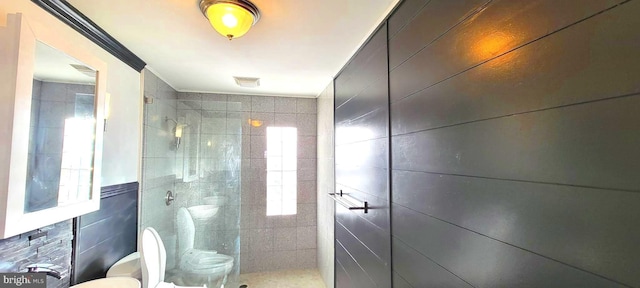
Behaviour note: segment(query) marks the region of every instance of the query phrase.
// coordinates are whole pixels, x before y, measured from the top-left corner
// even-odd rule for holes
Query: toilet
[[[131,277],[141,281],[142,279],[142,272],[140,264],[140,252],[134,252],[121,259],[111,266],[107,272],[106,276],[107,278],[118,277]]]
[[[203,250],[194,248],[195,234],[195,225],[193,216],[187,208],[180,208],[177,213],[177,246],[178,246],[176,267],[172,271],[172,275],[169,280],[177,285],[192,286],[201,286],[205,282],[208,288],[221,287],[226,283],[228,274],[232,271],[234,261],[233,257],[217,253],[215,250]],[[107,272],[107,277],[132,277],[143,281],[139,252],[135,252],[125,257],[114,264]],[[166,255],[162,265],[163,271],[165,268]],[[159,237],[154,229],[153,234]],[[214,217],[216,213],[208,213]],[[202,212],[199,216],[206,216]]]
[[[178,247],[177,254],[178,258],[176,267],[179,271],[180,279],[173,279],[178,285],[202,285],[202,283],[207,283],[207,287],[220,287],[225,284],[227,280],[227,275],[232,271],[234,258],[227,255],[219,254],[213,250],[202,250],[194,248],[195,234],[195,224],[192,216],[187,208],[180,208],[177,213],[177,225],[178,237],[177,241]]]
[[[91,285],[87,284],[86,287],[93,287],[94,282],[97,287],[123,287],[140,288],[142,282],[142,288],[205,288],[209,287],[205,285],[189,286],[178,286],[170,282],[165,282],[166,257],[167,255],[163,242],[155,229],[148,227],[143,230],[140,237],[141,241],[141,252],[136,252],[129,255],[114,264],[107,273],[107,278],[101,279],[98,283],[98,280],[90,281]],[[80,288],[86,286],[76,286]],[[131,276],[140,276],[138,278]]]
[[[140,264],[142,272],[142,280],[143,288],[207,288],[207,285],[189,287],[183,286],[178,286],[173,283],[165,282],[166,252],[163,242],[156,230],[150,227],[148,227],[143,230],[141,237],[141,243]],[[121,287],[113,285],[108,287]],[[131,278],[129,279],[136,280]]]

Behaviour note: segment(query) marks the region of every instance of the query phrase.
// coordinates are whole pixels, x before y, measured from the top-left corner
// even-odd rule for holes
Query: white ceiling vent
[[[96,74],[96,71],[86,66],[77,64],[68,64],[71,66],[81,73],[89,77],[94,78],[95,78]]]
[[[246,77],[239,77],[235,76],[233,77],[235,80],[236,84],[242,87],[247,87],[252,88],[259,87],[260,85],[260,78]]]

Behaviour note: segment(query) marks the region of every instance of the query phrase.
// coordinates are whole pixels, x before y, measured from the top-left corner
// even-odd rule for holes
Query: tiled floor
[[[325,288],[325,285],[318,270],[287,270],[283,271],[280,271],[257,273],[240,274],[240,283],[247,285],[247,288]],[[235,287],[228,287],[231,288],[237,288]]]

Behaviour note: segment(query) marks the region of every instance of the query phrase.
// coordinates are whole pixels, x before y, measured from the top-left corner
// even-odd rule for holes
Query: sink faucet
[[[27,272],[32,273],[46,273],[46,275],[48,275],[58,279],[61,279],[61,272],[63,269],[63,267],[57,265],[51,264],[32,264],[25,267],[27,268]]]

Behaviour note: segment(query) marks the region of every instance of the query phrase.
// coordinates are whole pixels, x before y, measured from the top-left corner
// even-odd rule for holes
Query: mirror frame
[[[0,234],[0,238],[3,239],[99,210],[100,204],[101,177],[104,122],[104,101],[106,93],[106,80],[107,64],[81,47],[83,45],[75,45],[68,40],[62,38],[50,27],[36,33],[31,29],[23,14],[8,14],[6,27],[0,27],[0,64],[0,83],[4,83],[0,89]],[[90,200],[62,206],[58,206],[25,214],[25,202],[32,91],[35,62],[35,50],[37,41],[44,43],[84,63],[97,71],[96,75],[95,102],[96,127],[94,153],[94,162]]]

